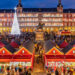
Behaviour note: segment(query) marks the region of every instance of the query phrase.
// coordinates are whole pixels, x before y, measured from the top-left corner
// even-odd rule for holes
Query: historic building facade
[[[63,4],[62,6],[61,0],[58,0],[58,4],[56,8],[23,8],[22,3],[21,5],[21,0],[19,0],[19,4],[17,6],[17,11],[18,19],[21,31],[26,32],[24,31],[29,31],[31,32],[35,31],[36,27],[39,23],[43,23],[44,24],[43,31],[48,31],[46,32],[55,31],[55,32],[61,30],[66,30],[74,32],[75,30],[75,9],[63,9]],[[15,12],[14,9],[0,9],[0,32],[10,32],[11,30],[12,25],[13,21],[14,13]]]

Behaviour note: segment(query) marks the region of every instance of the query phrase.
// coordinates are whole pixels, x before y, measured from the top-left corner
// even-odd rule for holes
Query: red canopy
[[[59,47],[61,48],[65,48],[68,44],[65,40]]]
[[[72,33],[69,31],[62,31],[61,34],[64,35],[70,35]]]
[[[75,59],[75,56],[71,55],[46,55],[46,58],[49,59]]]
[[[11,46],[15,48],[19,48],[19,45],[15,42],[14,41],[10,43]]]
[[[0,40],[0,48],[4,47],[5,46]]]
[[[31,59],[32,57],[32,55],[0,55],[0,59]]]

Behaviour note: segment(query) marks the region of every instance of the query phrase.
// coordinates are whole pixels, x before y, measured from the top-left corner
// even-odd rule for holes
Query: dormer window
[[[5,53],[4,49],[3,51],[3,55]]]
[[[55,54],[55,50],[53,50],[54,55]]]
[[[24,54],[25,51],[23,49],[22,53]]]
[[[75,50],[73,50],[73,54],[75,54]]]

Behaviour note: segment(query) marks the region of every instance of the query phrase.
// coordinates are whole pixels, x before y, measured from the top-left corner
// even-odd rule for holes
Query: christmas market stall
[[[65,54],[64,61],[65,66],[71,66],[75,67],[75,45],[71,45],[71,43],[61,51],[65,52],[63,53]]]
[[[33,49],[32,48],[28,49],[24,47],[22,47],[18,50],[17,50],[10,45],[6,45],[6,46],[0,49],[0,65],[5,65],[6,67],[6,65],[10,66],[14,65],[12,66],[21,66],[33,68]]]
[[[64,53],[59,50],[55,45],[51,44],[50,43],[50,42],[46,44],[45,47],[45,67],[49,68],[50,67],[51,67],[55,70],[57,66],[60,67],[64,66],[63,65],[63,59]]]
[[[12,61],[13,57],[13,53],[17,50],[15,49],[10,45],[6,45],[6,46],[0,49],[0,65],[4,65],[4,66],[8,65],[9,66]]]
[[[16,66],[18,63],[18,66],[20,62],[20,66],[21,65],[28,68],[32,68],[33,70],[33,53],[29,51],[29,50],[24,47],[21,48],[21,49],[14,54],[16,59],[13,60],[16,61],[12,63],[12,64],[16,62]]]

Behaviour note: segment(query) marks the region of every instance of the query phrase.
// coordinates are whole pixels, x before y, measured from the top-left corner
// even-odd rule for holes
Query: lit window
[[[0,23],[0,26],[2,26],[2,23]]]
[[[3,51],[3,55],[5,53],[4,49]]]
[[[24,54],[25,51],[23,49],[22,53]]]
[[[53,53],[55,53],[55,50],[53,50]]]
[[[73,53],[75,53],[75,50],[73,50]]]

